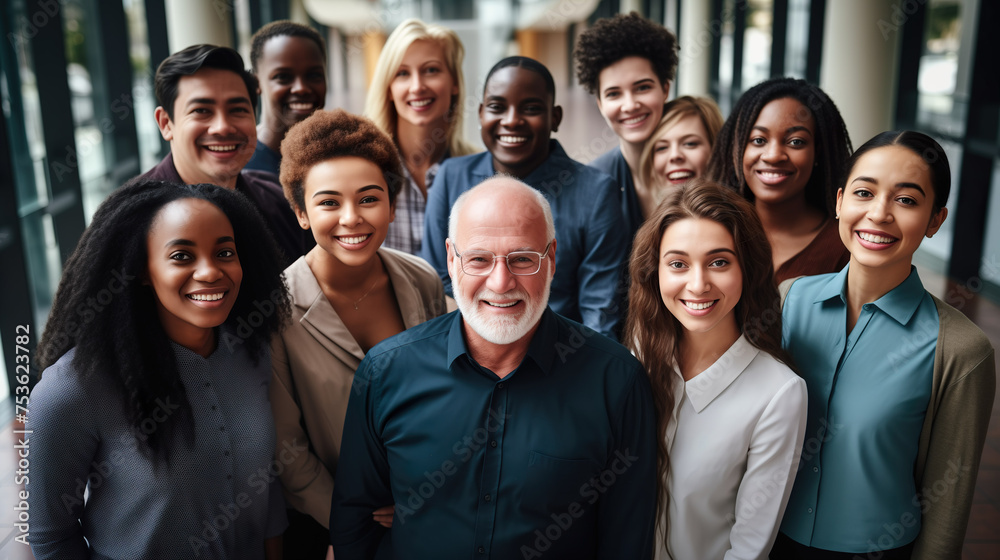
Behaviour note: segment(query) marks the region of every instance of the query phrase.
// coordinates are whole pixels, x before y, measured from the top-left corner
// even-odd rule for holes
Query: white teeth
[[[763,177],[770,179],[775,179],[783,177],[788,175],[788,173],[780,172],[770,172],[762,171],[758,173]]]
[[[515,301],[508,303],[503,304],[486,301],[487,304],[496,307],[505,308],[510,307],[519,302]]]
[[[342,242],[348,244],[357,244],[361,243],[366,240],[370,236],[366,235],[361,236],[341,237],[337,238]]]
[[[428,105],[434,101],[434,99],[425,99],[421,100],[417,100],[408,102],[411,106],[418,107],[422,107]]]
[[[623,120],[622,123],[628,125],[635,124],[641,122],[646,119],[648,115],[643,115],[632,118]]]
[[[863,232],[858,232],[859,237],[864,240],[869,242],[882,244],[886,244],[894,242],[896,240],[893,238],[880,236]]]
[[[194,300],[199,301],[216,301],[220,300],[224,297],[225,293],[218,293],[216,294],[189,294],[188,297]]]
[[[526,141],[528,139],[525,137],[504,135],[500,135],[498,139],[502,142],[509,143],[521,143]]]
[[[694,173],[690,171],[675,171],[667,174],[667,178],[671,180],[687,179],[688,178],[694,177]]]
[[[211,151],[218,152],[229,152],[233,151],[237,149],[237,145],[207,145],[206,148]]]
[[[299,111],[305,111],[310,110],[315,106],[311,103],[289,103],[288,105],[292,110]]]
[[[701,303],[697,303],[686,301],[684,301],[685,306],[691,309],[696,310],[703,310],[708,308],[714,305],[717,300],[715,301]]]

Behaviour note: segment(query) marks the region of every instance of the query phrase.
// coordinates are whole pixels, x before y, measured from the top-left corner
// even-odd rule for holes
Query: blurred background
[[[954,174],[949,217],[940,234],[922,244],[917,264],[949,281],[936,293],[954,305],[974,297],[1000,303],[1000,36],[993,28],[1000,19],[1000,2],[991,0],[132,0],[3,0],[0,10],[0,348],[0,420],[11,421],[16,325],[30,325],[32,350],[43,329],[64,263],[99,203],[120,184],[156,164],[167,152],[154,121],[153,75],[158,64],[171,53],[198,42],[226,45],[239,49],[248,64],[251,33],[271,20],[288,19],[313,26],[328,40],[329,92],[326,107],[360,112],[370,76],[385,38],[400,21],[413,16],[454,28],[465,43],[466,137],[479,143],[475,114],[486,71],[500,58],[516,53],[545,62],[557,80],[557,101],[567,113],[557,137],[572,157],[587,162],[618,144],[590,97],[575,82],[571,53],[576,37],[598,18],[635,10],[675,31],[681,47],[678,74],[670,95],[708,95],[718,100],[725,116],[744,90],[769,77],[786,75],[805,79],[824,88],[841,109],[855,147],[883,129],[918,129],[935,137],[947,150]],[[9,549],[7,533],[0,535],[0,557]]]

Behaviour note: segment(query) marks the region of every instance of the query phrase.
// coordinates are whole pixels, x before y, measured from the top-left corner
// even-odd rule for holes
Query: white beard
[[[546,307],[549,296],[551,281],[551,276],[545,283],[544,291],[539,299],[533,301],[524,290],[516,290],[502,294],[498,294],[484,287],[470,299],[459,289],[454,290],[455,299],[463,318],[470,328],[486,341],[499,345],[511,344],[523,338],[539,321]],[[519,316],[491,316],[480,310],[478,303],[483,299],[505,299],[521,299],[525,305],[525,311]]]

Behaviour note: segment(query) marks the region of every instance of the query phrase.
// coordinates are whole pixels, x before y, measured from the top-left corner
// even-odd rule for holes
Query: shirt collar
[[[925,291],[915,267],[911,266],[911,272],[905,280],[873,303],[876,307],[899,323],[905,325],[916,312],[923,298]],[[847,279],[850,266],[849,265],[832,277],[817,290],[816,303],[826,302],[836,297],[845,305],[847,300]]]
[[[525,357],[530,358],[542,372],[547,372],[551,366],[556,348],[556,339],[558,332],[558,324],[551,309],[547,307],[539,322],[539,326],[532,338]],[[463,326],[462,314],[456,310],[448,333],[447,352],[447,362],[450,368],[461,355],[467,355],[471,361],[475,361],[468,354],[468,348],[463,333]]]
[[[703,410],[716,398],[739,376],[758,354],[759,350],[747,341],[745,336],[741,335],[720,358],[707,369],[685,383],[684,391],[694,407],[695,411],[699,413]]]
[[[553,176],[557,176],[564,169],[566,161],[572,161],[566,153],[558,140],[550,139],[549,150],[549,155],[542,163],[527,176],[522,179],[523,182],[536,187]],[[473,175],[477,177],[477,183],[497,174],[493,168],[493,159],[491,153],[487,152],[472,170]],[[560,165],[551,165],[558,160]]]

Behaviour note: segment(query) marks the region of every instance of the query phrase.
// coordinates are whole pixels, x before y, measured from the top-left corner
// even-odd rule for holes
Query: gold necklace
[[[374,288],[378,282],[378,277],[372,285],[361,297],[356,300],[354,300],[348,296],[348,299],[352,299],[354,309],[357,310],[359,309],[359,303],[369,295]]]

